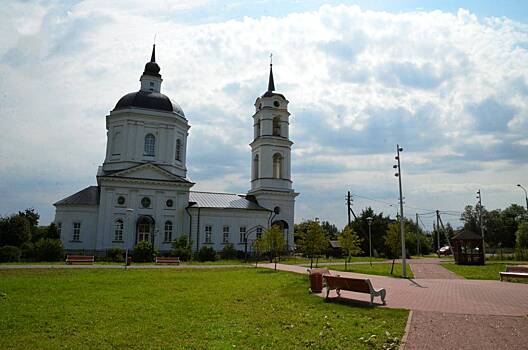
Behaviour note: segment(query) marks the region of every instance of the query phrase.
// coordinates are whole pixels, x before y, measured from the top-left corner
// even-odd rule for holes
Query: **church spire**
[[[271,92],[275,91],[274,78],[273,79],[272,62],[272,54],[270,54],[270,70],[268,86],[268,92]]]
[[[157,45],[153,44],[152,52],[151,57],[150,63],[151,62],[155,63],[155,46]]]

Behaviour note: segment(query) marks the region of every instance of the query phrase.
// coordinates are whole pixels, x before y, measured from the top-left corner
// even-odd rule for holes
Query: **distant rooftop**
[[[60,205],[99,205],[99,195],[98,186],[90,186],[78,192],[55,203],[54,204],[55,206]]]

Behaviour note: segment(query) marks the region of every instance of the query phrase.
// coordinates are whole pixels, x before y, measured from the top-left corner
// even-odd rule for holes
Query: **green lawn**
[[[263,269],[236,268],[208,270],[171,269],[147,270],[0,270],[0,349],[45,349],[68,348],[104,349],[108,348],[197,349],[306,349],[365,349],[380,348],[393,342],[393,337],[402,338],[408,311],[371,307],[361,307],[356,304],[334,302],[328,303],[318,296],[308,295],[308,276]]]
[[[373,264],[372,267],[368,264],[356,264],[348,265],[347,271],[365,274],[376,275],[380,275],[392,277],[402,277],[402,264],[395,263],[394,270],[392,275],[390,274],[391,268],[392,263],[384,263],[382,264]],[[345,265],[329,265],[328,268],[332,270],[345,271]],[[414,276],[411,269],[409,264],[407,264],[407,274],[409,278],[413,278]]]
[[[288,257],[284,257],[280,259],[280,263],[284,264],[295,265],[310,266],[310,259],[305,257],[293,256]],[[344,263],[345,259],[343,258],[334,258],[322,258],[318,259],[318,263]],[[369,257],[351,257],[351,262],[369,262]],[[373,256],[372,261],[385,261],[388,259],[382,258],[374,258]],[[316,259],[314,259],[313,264],[316,265]]]
[[[492,280],[500,280],[500,276],[499,272],[503,272],[506,271],[506,265],[512,265],[517,264],[522,262],[486,262],[486,265],[457,265],[453,263],[446,263],[440,264],[445,268],[467,279]]]

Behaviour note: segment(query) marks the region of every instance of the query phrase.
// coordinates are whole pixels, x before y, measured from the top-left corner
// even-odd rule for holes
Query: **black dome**
[[[125,95],[119,100],[114,109],[115,110],[130,108],[139,108],[163,111],[176,113],[183,117],[185,116],[180,106],[165,95],[160,93],[147,91],[137,91]]]
[[[161,77],[160,73],[159,75],[160,69],[159,65],[155,62],[148,62],[147,64],[146,62],[145,68],[143,73],[144,75],[148,75],[156,77]]]

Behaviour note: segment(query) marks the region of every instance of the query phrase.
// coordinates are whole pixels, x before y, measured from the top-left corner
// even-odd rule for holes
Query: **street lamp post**
[[[483,252],[484,258],[485,260],[485,245],[484,232],[482,218],[482,210],[483,212],[482,204],[482,200],[481,191],[480,188],[477,192],[477,197],[478,201],[477,205],[479,209],[478,211],[479,213],[479,222],[482,240]]]
[[[366,219],[368,223],[369,231],[369,259],[370,265],[372,268],[372,252],[371,235],[371,225],[373,218],[371,217],[367,217],[367,219]]]
[[[125,234],[125,269],[127,269],[128,263],[128,250],[126,236]],[[130,216],[134,211],[135,210],[131,208],[127,208],[126,210],[127,218],[127,224],[130,224]]]
[[[525,193],[526,207],[526,208],[528,212],[528,193],[526,189],[520,184],[517,184],[517,186],[521,188]]]
[[[394,158],[397,160],[397,164],[392,167],[398,171],[395,173],[395,176],[398,177],[399,183],[399,190],[400,212],[400,229],[401,235],[402,257],[402,274],[403,278],[407,278],[406,265],[406,255],[405,240],[404,223],[403,202],[401,173],[400,158],[400,153],[404,149],[397,144],[397,156]]]

